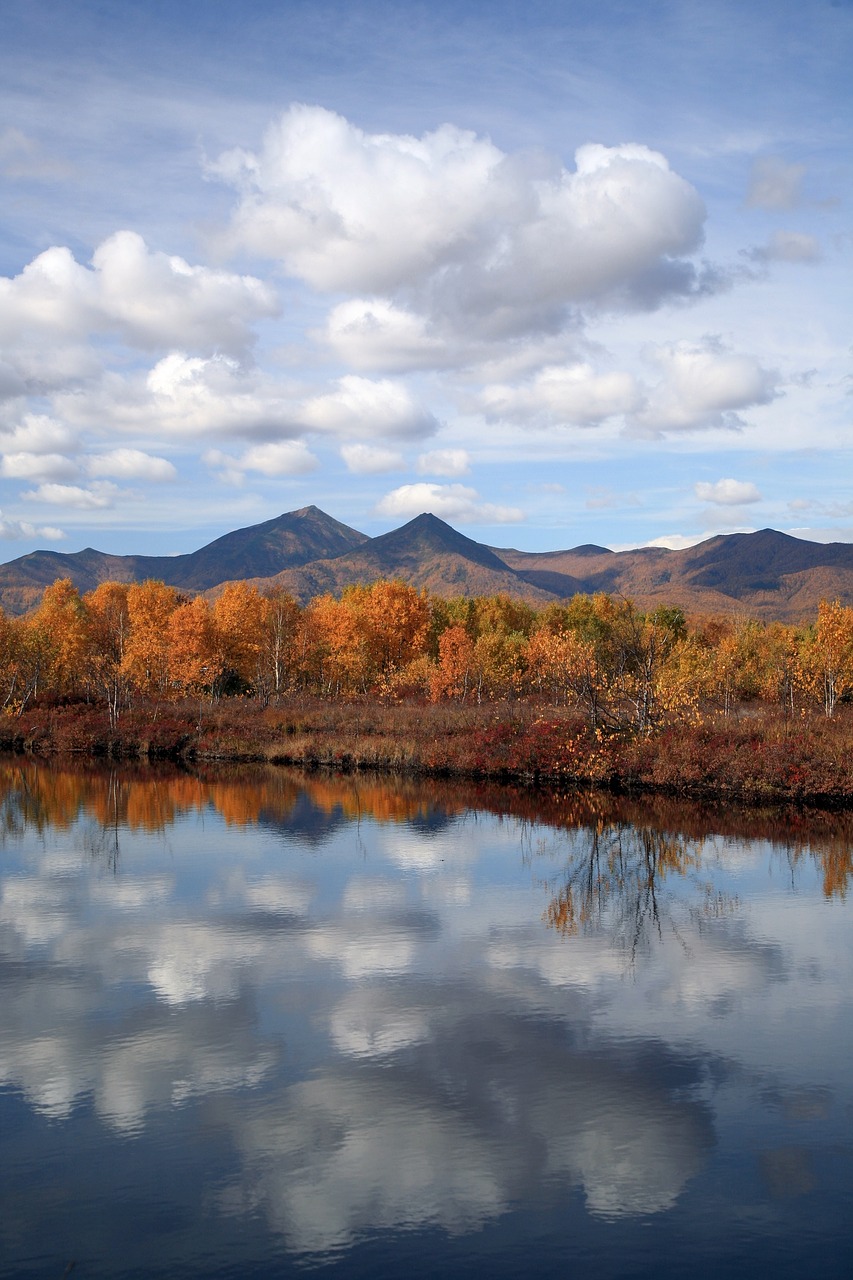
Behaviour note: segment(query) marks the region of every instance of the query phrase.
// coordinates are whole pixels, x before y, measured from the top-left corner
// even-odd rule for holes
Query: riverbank
[[[231,699],[212,704],[195,701],[140,705],[124,713],[113,727],[104,708],[80,703],[35,707],[0,722],[0,750],[32,755],[273,763],[430,776],[461,777],[567,785],[592,785],[618,791],[654,792],[695,797],[853,805],[853,708],[842,707],[832,720],[818,713],[792,721],[764,707],[738,718],[717,716],[668,726],[647,735],[593,733],[577,713],[518,702],[475,705],[322,701],[299,698],[266,709],[249,700]]]

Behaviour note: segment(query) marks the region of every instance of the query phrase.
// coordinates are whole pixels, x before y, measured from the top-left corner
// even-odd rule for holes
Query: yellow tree
[[[130,629],[128,602],[128,584],[105,581],[82,598],[88,615],[88,648],[86,656],[86,677],[92,687],[106,699],[111,726],[116,727],[121,706],[127,695],[127,678],[123,669],[124,652]]]
[[[41,647],[45,660],[44,681],[52,691],[61,695],[77,693],[82,687],[83,674],[88,644],[88,621],[86,608],[70,577],[56,581],[46,588],[39,606],[30,620],[30,626],[37,644]]]
[[[795,694],[804,682],[800,656],[801,641],[797,629],[779,622],[772,622],[765,628],[759,650],[760,666],[760,691],[763,698],[779,703],[786,716],[793,715]]]
[[[11,619],[0,609],[0,705],[6,714],[20,715],[30,700],[36,695],[46,660],[44,646],[27,619]]]
[[[212,618],[219,650],[220,680],[236,682],[243,689],[258,685],[260,680],[261,657],[265,644],[265,629],[269,606],[267,600],[258,593],[257,589],[243,582],[234,582],[226,585],[213,603]]]
[[[260,663],[260,690],[265,697],[271,693],[277,696],[283,691],[292,677],[296,663],[301,611],[296,600],[280,588],[274,588],[265,594],[265,609],[262,629]]]
[[[824,600],[819,603],[817,623],[804,645],[803,658],[804,673],[812,688],[823,703],[826,716],[832,718],[839,698],[853,686],[853,609],[841,605],[838,600],[830,602]]]
[[[439,701],[443,698],[455,698],[462,702],[466,700],[471,686],[474,661],[474,644],[466,627],[459,622],[446,627],[438,641],[438,660],[430,679],[430,696],[433,701]]]
[[[512,697],[520,692],[526,671],[527,637],[519,631],[507,632],[482,632],[474,643],[473,656],[473,670],[476,682],[477,700],[481,700],[484,695],[490,697]]]
[[[570,630],[551,630],[547,622],[532,635],[527,648],[528,672],[533,685],[541,690],[548,689],[554,702],[572,702],[583,706],[593,729],[601,722],[606,685],[606,679],[597,661],[593,641]]]
[[[128,587],[127,603],[130,632],[125,644],[122,665],[123,672],[143,694],[149,697],[164,696],[169,689],[169,620],[173,612],[184,599],[172,586],[166,586],[162,581],[149,580],[132,584]]]
[[[169,615],[167,627],[168,648],[167,655],[167,669],[170,690],[195,696],[205,691],[213,692],[222,673],[221,651],[209,607],[201,595],[179,604]]]
[[[430,609],[427,594],[399,581],[379,581],[374,583],[358,601],[367,648],[367,659],[372,680],[401,669],[426,652],[430,623]]]
[[[361,604],[367,589],[363,587],[349,588],[339,600],[328,594],[313,599],[305,612],[304,621],[305,653],[306,665],[325,695],[335,695],[366,689],[368,668],[366,639]]]
[[[615,671],[615,679],[624,700],[632,709],[631,716],[640,732],[649,732],[654,721],[664,669],[676,645],[682,641],[686,633],[684,613],[678,608],[662,607],[649,614],[638,614],[631,601],[620,602],[613,624]]]

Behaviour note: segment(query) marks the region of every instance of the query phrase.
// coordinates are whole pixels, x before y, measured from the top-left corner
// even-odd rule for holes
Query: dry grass
[[[217,704],[191,702],[134,707],[111,729],[103,709],[79,704],[37,707],[0,723],[0,749],[38,754],[208,761],[260,761],[349,770],[378,770],[402,774],[531,781],[552,785],[594,784],[616,789],[711,797],[718,796],[847,804],[853,803],[853,707],[843,707],[831,721],[818,712],[791,723],[769,708],[753,708],[748,718],[724,720],[714,713],[697,722],[672,724],[648,736],[592,734],[576,712],[516,702],[465,706],[411,702],[389,705],[373,701],[343,703],[300,697],[265,709],[250,700],[230,699]]]

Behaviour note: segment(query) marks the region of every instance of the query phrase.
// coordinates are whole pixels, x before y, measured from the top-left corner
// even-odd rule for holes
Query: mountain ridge
[[[398,528],[371,538],[311,505],[223,535],[195,551],[180,556],[112,555],[90,547],[78,552],[35,551],[0,566],[0,605],[9,613],[20,614],[34,605],[49,582],[68,576],[82,594],[107,580],[130,582],[154,577],[187,592],[216,594],[227,581],[248,581],[262,589],[282,587],[304,603],[313,596],[382,578],[397,578],[437,595],[485,595],[506,592],[539,607],[552,601],[599,591],[630,597],[642,608],[676,604],[692,612],[741,614],[798,622],[814,616],[820,598],[836,598],[853,605],[853,544],[808,542],[772,529],[714,536],[680,551],[656,547],[617,552],[591,543],[564,550],[530,552],[492,547],[474,541],[431,513],[423,513]]]

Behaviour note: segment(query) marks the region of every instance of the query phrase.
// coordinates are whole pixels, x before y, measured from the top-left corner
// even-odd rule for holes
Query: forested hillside
[[[713,711],[728,715],[740,704],[762,702],[778,706],[789,715],[818,705],[829,717],[853,684],[853,608],[823,601],[807,626],[686,616],[674,606],[641,612],[629,601],[600,593],[538,608],[504,594],[449,600],[392,580],[346,589],[340,598],[325,593],[304,606],[280,590],[263,593],[247,583],[229,584],[211,601],[157,581],[134,584],[107,582],[82,596],[68,579],[49,586],[36,612],[20,619],[0,614],[0,698],[7,715],[16,715],[36,697],[79,698],[108,704],[115,719],[138,698],[172,701],[189,696],[213,699],[239,694],[265,702],[295,690],[335,700],[359,697],[464,702],[524,698],[551,705],[580,707],[594,729],[630,725],[643,732],[667,720]]]

